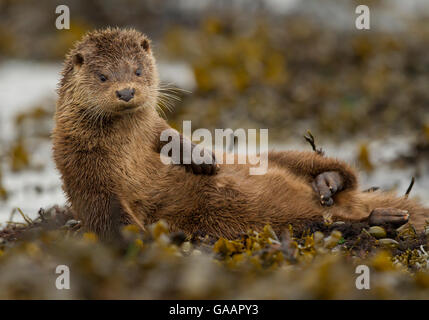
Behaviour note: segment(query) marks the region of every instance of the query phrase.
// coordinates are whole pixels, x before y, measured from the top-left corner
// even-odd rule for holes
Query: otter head
[[[156,105],[159,84],[155,61],[151,50],[150,41],[145,35],[133,29],[108,28],[107,29],[90,32],[79,41],[66,57],[66,59],[59,90],[60,98],[65,99],[71,104],[99,113],[116,115],[133,112],[142,108]]]

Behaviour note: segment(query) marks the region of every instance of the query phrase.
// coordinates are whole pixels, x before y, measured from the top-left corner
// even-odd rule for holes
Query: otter
[[[249,175],[249,164],[216,164],[215,157],[208,153],[213,160],[211,164],[167,165],[160,160],[160,137],[162,130],[172,130],[156,110],[160,94],[158,74],[150,40],[143,34],[133,29],[108,28],[87,33],[66,56],[58,91],[59,97],[55,114],[55,127],[53,133],[53,149],[54,159],[63,181],[63,188],[74,213],[82,221],[86,230],[97,233],[103,240],[118,236],[121,223],[135,223],[142,227],[161,219],[167,222],[171,231],[184,231],[187,235],[204,234],[214,237],[234,238],[250,229],[259,230],[269,223],[279,233],[290,224],[299,225],[328,216],[337,219],[375,223],[405,224],[409,219],[420,230],[429,216],[429,211],[413,200],[378,191],[369,193],[359,191],[356,171],[345,162],[312,152],[294,151],[269,151],[269,166],[266,175]]]

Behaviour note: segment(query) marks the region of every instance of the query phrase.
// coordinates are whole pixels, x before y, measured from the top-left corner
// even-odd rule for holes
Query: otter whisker
[[[160,91],[164,92],[179,93],[191,93],[191,92],[187,90],[174,87],[158,87],[157,90]]]
[[[168,111],[172,112],[173,110],[174,105],[169,101],[164,99],[160,99],[159,102],[160,103],[162,107],[166,108]]]
[[[187,90],[174,87],[158,87],[157,89],[158,91],[167,92],[176,93],[174,94],[183,93],[191,93],[191,92]]]
[[[158,101],[161,102],[162,106],[166,108],[171,112],[172,112],[174,105],[174,104],[169,98],[169,97],[163,95],[159,95],[158,97]]]
[[[178,96],[177,96],[170,94],[166,93],[162,93],[160,94],[164,97],[167,97],[177,101],[181,101],[181,98]]]
[[[179,92],[188,93],[192,93],[188,90],[177,87],[172,83],[162,83],[159,85],[159,89],[164,90],[170,90],[174,92]]]
[[[170,107],[174,107],[175,101],[179,101],[177,100],[176,100],[164,95],[159,95],[158,98],[159,101],[162,101]]]
[[[166,113],[165,112],[163,108],[164,107],[166,107],[162,104],[163,103],[159,101],[156,105],[156,110],[160,113],[162,114],[163,118],[167,119]]]

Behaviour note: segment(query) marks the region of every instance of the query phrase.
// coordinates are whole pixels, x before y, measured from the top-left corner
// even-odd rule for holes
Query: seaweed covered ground
[[[133,225],[124,226],[121,231],[122,239],[111,243],[102,243],[95,234],[82,232],[79,221],[74,220],[68,208],[53,207],[47,210],[40,210],[38,219],[32,220],[25,216],[26,224],[11,223],[0,232],[0,299],[45,298],[67,299],[72,298],[95,299],[119,298],[142,299],[310,299],[388,298],[401,299],[429,299],[429,257],[428,253],[429,227],[422,234],[417,234],[411,226],[406,225],[397,230],[357,223],[319,221],[311,223],[303,230],[297,231],[291,227],[280,234],[275,234],[268,224],[261,232],[249,231],[234,241],[196,237],[189,239],[181,232],[169,233],[167,225],[162,221],[150,226],[143,232]],[[70,270],[70,290],[56,290],[55,281],[58,276],[55,272],[57,265],[67,265]],[[363,264],[370,268],[370,290],[358,290],[355,285],[357,277],[356,267]]]

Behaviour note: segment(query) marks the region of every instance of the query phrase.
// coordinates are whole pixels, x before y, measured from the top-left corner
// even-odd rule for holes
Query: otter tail
[[[358,194],[358,197],[367,208],[369,214],[373,209],[380,208],[394,208],[403,210],[407,210],[410,216],[409,221],[418,231],[422,231],[428,221],[429,224],[429,209],[422,206],[417,200],[413,199],[409,199],[405,197],[399,197],[391,192],[373,191],[375,192],[363,192]]]

